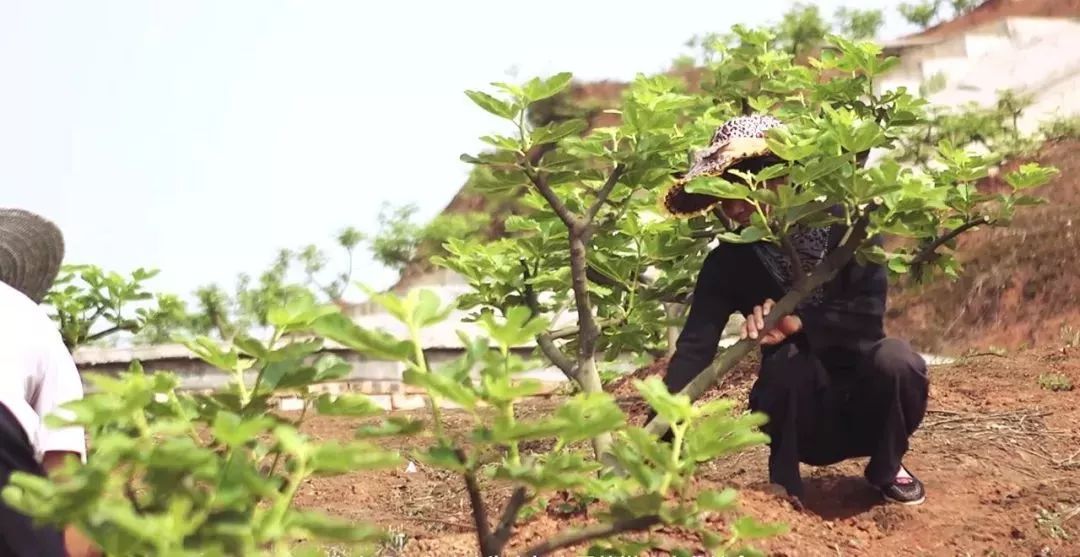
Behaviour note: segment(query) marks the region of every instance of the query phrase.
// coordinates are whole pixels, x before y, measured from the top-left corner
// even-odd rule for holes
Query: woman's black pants
[[[929,385],[926,365],[921,356],[902,340],[886,338],[873,344],[852,350],[829,361],[812,354],[803,342],[793,339],[764,353],[760,373],[750,395],[750,408],[769,415],[769,422],[763,429],[770,437],[769,477],[771,482],[782,486],[793,496],[804,494],[798,464],[825,465],[856,457],[871,457],[864,476],[874,486],[885,486],[895,478],[908,447],[908,439],[919,425],[926,411]]]

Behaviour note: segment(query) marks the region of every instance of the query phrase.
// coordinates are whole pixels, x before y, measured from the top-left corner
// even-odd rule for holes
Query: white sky
[[[186,294],[202,283],[219,282],[231,289],[237,272],[261,272],[278,248],[331,243],[334,232],[350,225],[372,233],[381,203],[417,203],[423,220],[438,213],[460,187],[468,171],[457,155],[482,148],[476,137],[497,129],[497,121],[471,104],[462,91],[516,78],[571,70],[580,80],[631,79],[635,73],[664,70],[692,35],[774,20],[791,4],[786,0],[645,2],[596,0],[523,2],[473,0],[381,3],[354,1],[196,0],[170,1],[0,0],[0,206],[21,207],[46,215],[64,228],[70,263],[92,263],[125,272],[142,265],[163,270],[153,288]],[[907,31],[895,13],[896,0],[818,1],[827,15],[841,4],[888,8],[887,38]],[[374,286],[387,286],[396,275],[365,258],[357,264],[354,277]]]

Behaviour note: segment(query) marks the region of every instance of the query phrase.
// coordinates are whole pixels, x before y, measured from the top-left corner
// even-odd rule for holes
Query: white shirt
[[[0,282],[0,402],[12,412],[26,432],[40,461],[45,452],[56,451],[76,452],[85,460],[86,446],[84,429],[80,427],[48,428],[44,422],[45,417],[56,412],[62,404],[83,398],[83,388],[80,376],[56,326],[43,309],[27,297],[5,283]]]

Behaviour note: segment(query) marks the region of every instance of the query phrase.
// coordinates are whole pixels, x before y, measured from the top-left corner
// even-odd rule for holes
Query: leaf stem
[[[419,331],[415,324],[410,322],[408,326],[414,349],[414,357],[417,368],[423,373],[430,373],[421,342]],[[435,426],[435,432],[438,438],[443,439],[445,438],[444,424],[443,423],[440,406],[436,397],[429,394],[427,400],[431,409],[433,419]]]

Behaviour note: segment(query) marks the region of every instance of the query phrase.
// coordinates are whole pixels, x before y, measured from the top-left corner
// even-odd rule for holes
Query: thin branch
[[[877,208],[872,203],[847,231],[837,247],[820,262],[802,284],[793,288],[778,301],[765,320],[764,330],[775,328],[781,319],[794,311],[799,303],[811,294],[814,290],[830,281],[852,258],[857,250],[867,238],[870,213]],[[735,365],[759,345],[760,339],[752,339],[746,338],[729,347],[706,369],[694,378],[680,393],[689,396],[691,401],[696,401],[711,387],[733,369]],[[651,434],[661,436],[671,427],[662,417],[657,416],[645,426]]]
[[[472,470],[466,469],[463,475],[468,493],[478,540],[482,555],[495,555],[490,546],[491,536],[490,525],[487,518],[486,509],[478,483]],[[455,448],[455,453],[462,464],[467,466],[467,459],[463,450]]]
[[[109,328],[88,336],[83,343],[88,343],[93,342],[111,334],[121,331],[126,331],[131,329],[131,327],[119,325],[114,326]]]
[[[784,235],[781,240],[782,247],[785,251],[791,265],[793,281],[793,285],[797,288],[806,280],[806,275],[802,267],[802,261],[797,249],[792,242],[789,235]]]
[[[597,194],[597,198],[588,209],[583,220],[586,226],[590,225],[609,196],[626,169],[624,164],[620,163],[615,166],[602,187]]]
[[[549,333],[542,333],[537,336],[537,343],[542,353],[570,379],[575,379],[577,372],[577,367],[573,360],[562,351],[555,343],[555,338]],[[526,262],[522,260],[524,279],[524,285],[523,290],[526,303],[535,317],[542,314],[537,295],[530,282],[531,272]]]
[[[562,199],[558,196],[547,182],[546,175],[540,174],[530,167],[524,167],[523,171],[530,181],[537,189],[545,199],[549,205],[562,221],[569,230],[573,231],[579,229],[581,225],[579,218],[571,212]]]
[[[550,554],[560,549],[571,547],[596,539],[606,538],[627,532],[644,531],[662,522],[659,516],[652,515],[625,520],[617,521],[611,524],[599,524],[553,538],[532,547],[525,552],[526,556],[537,557]]]
[[[550,331],[546,334],[553,340],[559,340],[572,337],[578,335],[580,332],[580,327],[576,326],[570,326]],[[598,324],[601,327],[605,327],[617,325],[625,321],[625,320],[611,318],[599,321]]]
[[[503,554],[503,550],[511,535],[520,510],[528,500],[527,491],[525,487],[518,487],[512,494],[503,512],[498,525],[492,535],[491,544],[491,548],[495,552],[491,555],[499,555]]]
[[[909,265],[912,266],[919,266],[931,260],[936,255],[936,250],[943,245],[954,239],[971,228],[986,224],[990,224],[991,220],[986,215],[978,218],[967,221],[953,230],[935,240],[923,248],[912,260]]]
[[[578,348],[578,370],[584,369],[587,362],[591,362],[595,356],[596,342],[600,334],[599,328],[592,312],[592,305],[588,289],[587,270],[587,249],[585,239],[572,231],[570,241],[570,258],[571,280],[578,320],[580,328]]]
[[[658,296],[655,300],[660,302],[684,305],[689,305],[692,301],[692,293],[688,292],[686,293],[680,293]]]

